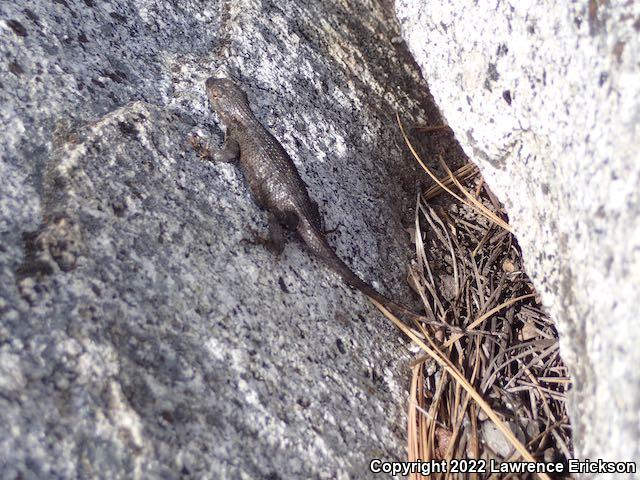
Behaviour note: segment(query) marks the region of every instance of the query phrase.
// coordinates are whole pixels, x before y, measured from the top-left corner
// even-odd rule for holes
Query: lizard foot
[[[192,132],[187,135],[187,142],[193,149],[201,160],[213,160],[213,154],[209,146],[209,142],[204,140],[195,132]]]
[[[323,230],[323,235],[329,235],[335,233],[342,225],[343,227],[342,223],[338,223],[333,229]]]
[[[249,229],[250,234],[251,234],[250,238],[246,238],[240,239],[241,243],[264,246],[274,255],[279,256],[283,252],[284,248],[284,242],[275,241],[272,237],[266,238],[260,235],[260,233],[253,229]]]
[[[214,162],[233,163],[239,158],[239,146],[237,142],[230,140],[225,142],[223,148],[219,149],[213,149],[209,147],[209,142],[204,140],[196,133],[192,132],[187,137],[187,142],[189,143],[199,156],[201,160],[205,160]]]

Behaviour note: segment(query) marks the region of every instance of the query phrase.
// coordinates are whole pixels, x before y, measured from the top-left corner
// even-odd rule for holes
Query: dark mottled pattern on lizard
[[[426,320],[404,306],[387,298],[357,276],[335,253],[325,239],[317,206],[309,196],[306,185],[300,176],[293,162],[278,140],[265,129],[252,113],[246,93],[230,79],[211,77],[206,82],[207,94],[213,108],[226,128],[224,148],[213,153],[192,139],[195,147],[211,160],[231,162],[238,160],[250,188],[259,206],[269,212],[270,236],[270,247],[279,253],[283,247],[282,226],[296,231],[310,250],[321,259],[349,285],[398,314],[402,314],[414,319]]]

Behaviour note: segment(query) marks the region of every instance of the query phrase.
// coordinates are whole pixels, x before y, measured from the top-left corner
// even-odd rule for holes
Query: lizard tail
[[[396,314],[404,316],[412,320],[421,321],[426,320],[426,317],[418,314],[406,306],[392,300],[380,293],[354,273],[350,267],[341,260],[327,242],[322,232],[308,220],[302,219],[297,229],[299,234],[309,249],[339,275],[345,283],[358,290],[365,295],[381,304],[386,308]]]

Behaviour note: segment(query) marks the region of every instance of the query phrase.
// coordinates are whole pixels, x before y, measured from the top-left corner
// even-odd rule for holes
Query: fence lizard
[[[300,176],[292,160],[277,139],[264,128],[251,111],[247,97],[243,90],[230,79],[210,77],[206,82],[206,91],[211,104],[226,129],[223,148],[213,151],[196,136],[191,136],[190,140],[195,149],[205,158],[214,161],[239,162],[250,189],[258,205],[268,211],[270,231],[269,247],[278,253],[282,251],[284,239],[282,227],[296,231],[312,253],[321,259],[349,285],[397,314],[424,321],[426,317],[420,316],[408,308],[387,298],[355,274],[336,254],[327,242],[321,227],[321,218],[316,204],[309,196],[306,185]]]

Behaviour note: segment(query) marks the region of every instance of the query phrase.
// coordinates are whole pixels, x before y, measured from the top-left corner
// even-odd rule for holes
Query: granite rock
[[[403,36],[421,69],[436,102],[470,159],[479,165],[487,182],[506,206],[532,278],[558,328],[562,355],[572,374],[573,386],[569,402],[576,456],[583,458],[628,461],[640,459],[640,330],[638,324],[640,281],[640,62],[640,6],[635,2],[583,2],[568,4],[537,1],[478,2],[397,0],[395,6]]]
[[[396,40],[400,33],[390,5],[364,1],[333,4],[265,1],[207,2],[61,0],[0,3],[0,341],[0,468],[3,478],[366,478],[370,458],[398,459],[404,457],[405,403],[409,384],[406,349],[393,328],[362,296],[352,291],[293,240],[279,258],[245,240],[266,227],[266,217],[253,202],[239,172],[233,166],[203,163],[185,142],[189,132],[200,132],[220,144],[222,135],[205,99],[204,80],[214,73],[236,76],[253,102],[255,113],[289,150],[324,215],[327,228],[338,228],[329,240],[354,269],[389,295],[405,300],[411,294],[403,281],[411,251],[404,227],[414,196],[415,168],[400,139],[393,114],[397,109],[408,121],[425,122],[434,114],[418,70]]]

